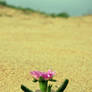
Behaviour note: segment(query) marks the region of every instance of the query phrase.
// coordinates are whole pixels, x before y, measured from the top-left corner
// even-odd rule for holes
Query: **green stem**
[[[39,81],[39,84],[41,92],[47,92],[48,81]]]
[[[49,90],[46,92],[51,92],[51,89],[52,85],[49,85],[47,90]]]

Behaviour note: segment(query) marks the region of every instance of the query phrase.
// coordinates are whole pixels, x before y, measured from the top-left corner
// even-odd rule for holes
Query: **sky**
[[[79,16],[90,13],[91,15],[92,13],[92,0],[6,0],[8,4],[9,4],[22,7],[27,8],[31,8],[37,10],[38,10],[48,13],[58,13],[65,12],[71,15],[72,16]]]

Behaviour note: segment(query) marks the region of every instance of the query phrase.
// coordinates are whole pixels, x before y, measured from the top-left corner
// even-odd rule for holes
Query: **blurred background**
[[[71,16],[79,16],[92,14],[92,0],[6,0],[6,1],[8,4],[18,6],[18,7],[29,8],[35,9],[35,10],[47,13],[51,14],[49,13],[56,13],[54,14],[65,12],[69,14]]]

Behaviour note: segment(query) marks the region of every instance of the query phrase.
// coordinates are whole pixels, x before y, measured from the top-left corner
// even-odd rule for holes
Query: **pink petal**
[[[46,80],[52,79],[55,74],[55,72],[53,72],[50,70],[47,71],[49,72],[44,72],[36,71],[30,72],[33,77],[38,80],[41,76],[42,77]]]

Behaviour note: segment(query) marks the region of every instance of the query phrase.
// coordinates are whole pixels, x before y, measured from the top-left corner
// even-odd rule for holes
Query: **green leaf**
[[[58,80],[53,79],[48,80],[50,81],[55,82]]]
[[[33,79],[33,82],[37,82],[39,80]]]
[[[48,91],[46,92],[51,92],[52,85],[49,85],[48,87]]]
[[[69,82],[69,80],[67,78],[63,83],[58,89],[56,92],[63,92],[67,86]]]
[[[34,92],[23,85],[21,85],[21,89],[25,92]]]

